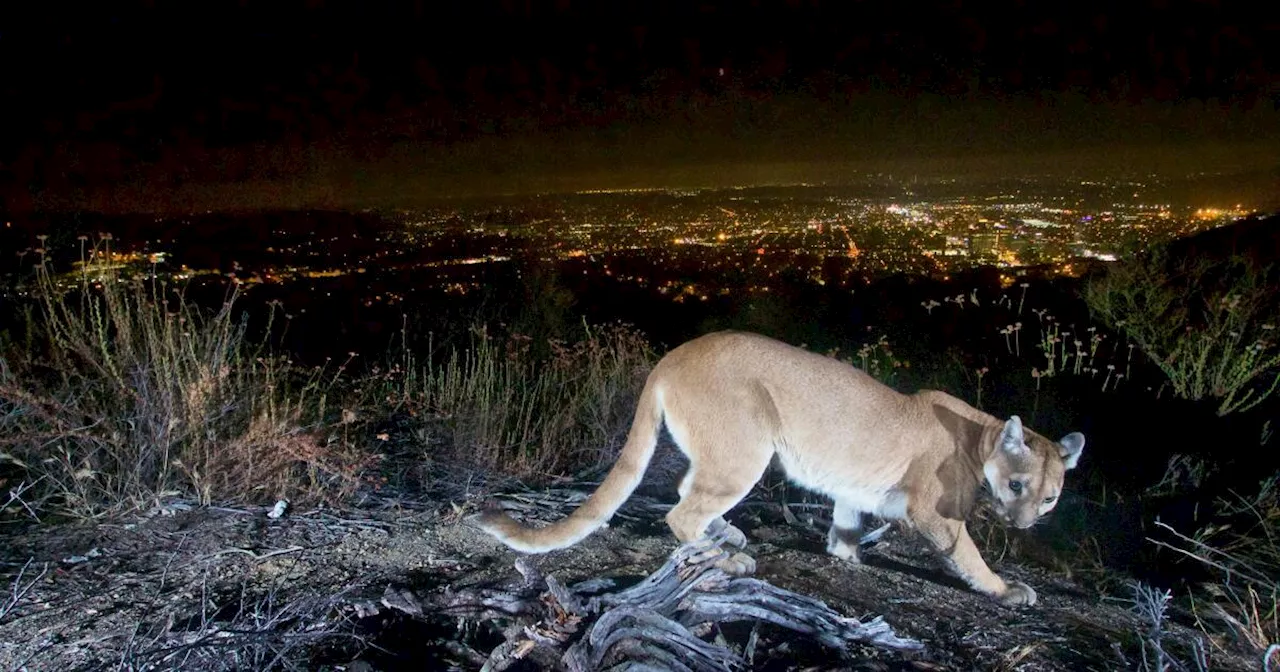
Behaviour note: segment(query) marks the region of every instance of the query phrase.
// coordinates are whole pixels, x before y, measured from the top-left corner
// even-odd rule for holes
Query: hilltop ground
[[[31,560],[0,623],[0,668],[33,670],[262,668],[355,670],[478,669],[479,661],[458,643],[484,654],[501,641],[496,626],[429,614],[415,620],[393,610],[362,618],[355,605],[380,599],[388,589],[409,590],[426,599],[445,590],[518,581],[513,554],[464,520],[476,500],[463,502],[373,503],[358,511],[310,510],[270,519],[265,509],[194,508],[175,502],[146,514],[92,525],[37,527],[8,536],[1,558],[12,570]],[[941,570],[939,562],[912,531],[892,529],[866,553],[867,565],[853,568],[824,553],[822,509],[805,509],[788,525],[778,504],[748,499],[729,517],[750,536],[748,550],[759,562],[757,577],[783,588],[820,598],[844,615],[860,618],[882,615],[898,634],[924,642],[922,653],[898,653],[857,646],[839,653],[779,630],[763,629],[752,667],[759,669],[941,669],[1100,670],[1144,668],[1141,639],[1152,627],[1135,612],[1129,592],[1106,596],[1083,579],[1001,561],[999,548],[985,549],[994,570],[1036,587],[1041,601],[1032,608],[1007,608],[967,591]],[[603,576],[632,581],[658,568],[677,544],[663,524],[660,501],[642,496],[629,503],[612,525],[573,548],[537,557],[535,565],[567,582]],[[1187,644],[1203,637],[1177,612],[1162,630],[1165,649],[1190,664]],[[1256,669],[1257,664],[1233,651],[1209,650],[1211,669]],[[573,498],[573,490],[558,490],[534,504],[555,518],[565,509],[554,502]],[[742,646],[747,632],[724,628],[729,643]]]

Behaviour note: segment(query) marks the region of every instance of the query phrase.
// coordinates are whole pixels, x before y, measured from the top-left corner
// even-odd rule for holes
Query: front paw
[[[746,576],[754,574],[756,570],[756,563],[754,559],[743,553],[736,553],[728,557],[715,562],[715,566],[731,576]]]
[[[827,550],[829,554],[854,564],[861,564],[861,555],[859,547],[856,543],[851,543],[835,537],[828,538]]]
[[[1005,605],[1014,606],[1031,606],[1035,604],[1037,600],[1037,596],[1035,591],[1031,587],[1024,583],[1016,581],[1007,582],[1006,590],[996,598]]]

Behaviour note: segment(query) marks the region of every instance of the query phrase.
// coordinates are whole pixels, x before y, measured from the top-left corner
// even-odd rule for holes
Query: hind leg
[[[747,541],[745,534],[742,530],[731,524],[722,516],[713,519],[708,526],[707,534],[711,535],[723,532],[725,536],[724,544],[740,549],[745,548]]]
[[[768,464],[769,454],[765,452],[761,459],[736,459],[732,465],[718,464],[714,480],[703,470],[692,469],[681,484],[682,499],[667,515],[666,520],[679,540],[686,543],[705,537],[708,533],[728,528],[727,544],[741,548],[746,542],[745,534],[724,520],[723,515],[747,495]],[[754,571],[755,561],[743,554],[739,553],[721,562],[720,567],[727,572],[735,574],[748,574]]]
[[[732,527],[722,516],[748,494],[753,483],[748,483],[743,487],[734,487],[724,484],[714,488],[702,487],[696,482],[666,516],[666,521],[678,539],[684,544],[703,538],[711,531],[718,531],[726,527]]]
[[[685,544],[705,537],[710,533],[727,527],[729,536],[726,540],[726,544],[740,548],[745,546],[745,536],[741,531],[727,523],[722,516],[742,499],[750,491],[750,485],[743,489],[703,490],[695,484],[674,508],[668,513],[666,520],[678,539]],[[754,560],[742,553],[737,553],[718,562],[717,566],[728,573],[738,575],[753,574],[755,567]]]
[[[667,515],[667,522],[676,535],[683,542],[723,532],[726,536],[724,543],[735,548],[744,548],[747,542],[745,535],[740,529],[730,523],[721,515],[717,515],[707,523],[703,532],[682,531],[676,527],[677,523],[673,522],[673,515],[677,521],[689,516],[697,516],[692,502],[677,514],[678,505]],[[680,503],[684,504],[694,486],[697,465],[691,460],[678,485]],[[727,506],[726,511],[746,496],[745,491]],[[700,492],[698,499],[706,499],[705,492]],[[700,491],[705,491],[706,487],[700,487]],[[692,535],[690,538],[681,535]],[[748,485],[747,492],[751,489]]]

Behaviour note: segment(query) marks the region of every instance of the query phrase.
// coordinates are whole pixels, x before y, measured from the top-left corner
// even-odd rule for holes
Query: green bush
[[[1162,249],[1114,267],[1085,284],[1084,298],[1092,313],[1114,330],[1125,335],[1163,371],[1176,395],[1189,400],[1217,399],[1219,416],[1250,409],[1265,400],[1280,385],[1280,350],[1275,339],[1279,300],[1273,284],[1275,274],[1239,257],[1221,261],[1185,258],[1173,259]]]

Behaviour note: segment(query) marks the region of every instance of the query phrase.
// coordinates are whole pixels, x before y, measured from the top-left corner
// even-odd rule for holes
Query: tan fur
[[[964,526],[984,482],[991,490],[998,514],[1017,527],[1028,527],[1055,506],[1067,469],[1074,467],[1085,441],[1077,432],[1055,442],[1023,429],[1017,415],[1003,422],[937,390],[902,395],[846,363],[754,334],[722,331],[692,340],[671,351],[653,368],[642,393],[629,436],[616,465],[593,495],[568,518],[543,528],[528,528],[499,511],[489,511],[476,518],[481,527],[514,549],[536,553],[569,547],[608,521],[639,483],[651,457],[663,422],[691,464],[679,488],[681,500],[665,518],[680,541],[699,539],[751,490],[776,454],[793,482],[831,497],[835,505],[828,546],[830,553],[856,562],[861,514],[910,521],[946,558],[950,567],[976,590],[1011,604],[1034,604],[1035,592],[1023,583],[1007,583],[987,567]],[[740,532],[732,529],[735,544],[746,543]],[[1020,495],[1012,492],[1011,479],[1022,484]]]

